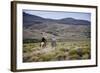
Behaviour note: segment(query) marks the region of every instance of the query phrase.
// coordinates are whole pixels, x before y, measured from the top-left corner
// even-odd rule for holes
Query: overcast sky
[[[44,18],[55,19],[69,18],[73,18],[78,19],[91,21],[91,14],[89,13],[84,13],[80,12],[82,13],[76,12],[69,12],[63,11],[65,12],[61,11],[63,12],[59,11],[46,11],[32,10],[23,10],[23,12],[30,14],[39,16]]]

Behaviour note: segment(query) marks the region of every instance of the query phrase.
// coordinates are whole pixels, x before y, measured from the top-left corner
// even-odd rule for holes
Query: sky
[[[55,19],[69,18],[73,18],[82,20],[86,20],[91,21],[91,13],[84,13],[80,12],[82,13],[78,12],[74,12],[60,11],[49,11],[41,10],[43,11],[35,10],[23,10],[23,12],[30,14],[39,16],[44,18]]]

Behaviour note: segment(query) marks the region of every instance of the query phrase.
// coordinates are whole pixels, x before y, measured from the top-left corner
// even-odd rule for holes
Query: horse
[[[55,49],[57,44],[56,43],[56,39],[57,38],[53,37],[51,39],[51,44],[52,48],[54,48]]]
[[[43,37],[40,43],[40,47],[43,48],[45,48],[47,43],[47,40]]]

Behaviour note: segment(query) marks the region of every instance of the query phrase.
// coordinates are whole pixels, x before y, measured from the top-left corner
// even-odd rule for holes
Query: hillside
[[[90,29],[90,24],[92,24],[88,21],[84,20],[80,20],[72,18],[66,18],[57,20],[51,19],[45,19],[45,18],[34,15],[33,15],[23,12],[23,28],[24,26],[23,35],[24,35],[23,38],[26,39],[41,39],[42,36],[41,33],[44,32],[47,34],[49,40],[51,37],[51,36],[55,36],[58,40],[63,40],[61,41],[66,40],[80,40],[89,39],[90,37],[90,32],[91,34]]]

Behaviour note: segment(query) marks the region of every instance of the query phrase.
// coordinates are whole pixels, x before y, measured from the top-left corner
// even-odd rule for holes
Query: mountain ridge
[[[45,21],[52,22],[66,24],[80,25],[88,25],[92,24],[88,21],[87,20],[83,20],[72,18],[69,17],[69,18],[55,19],[44,18],[39,16],[34,15],[23,12],[23,22],[27,23],[30,22],[34,23],[37,22],[35,23],[47,22]]]
[[[40,34],[43,32],[45,32],[49,38],[48,38],[49,40],[51,36],[55,36],[56,38],[60,40],[71,39],[76,39],[74,40],[79,39],[77,40],[81,39],[85,39],[90,38],[90,28],[91,24],[90,26],[91,23],[88,21],[84,20],[80,20],[72,18],[65,18],[58,20],[54,19],[56,20],[52,19],[47,19],[34,15],[33,15],[23,12],[23,28],[24,26],[23,33],[23,38],[26,39],[41,39],[42,35]]]

